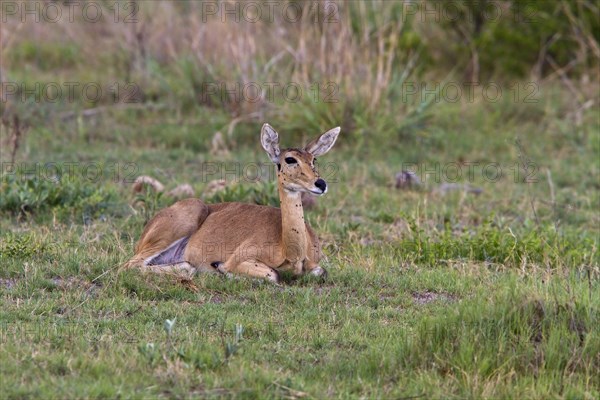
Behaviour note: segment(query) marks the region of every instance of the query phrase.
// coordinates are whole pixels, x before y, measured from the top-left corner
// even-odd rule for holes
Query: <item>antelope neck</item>
[[[278,187],[281,204],[282,226],[282,239],[285,259],[291,263],[306,260],[307,234],[304,219],[303,209],[300,192],[292,192],[284,189],[280,180],[278,180]]]

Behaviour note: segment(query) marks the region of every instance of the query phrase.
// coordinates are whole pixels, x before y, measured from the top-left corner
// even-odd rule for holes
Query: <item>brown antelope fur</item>
[[[326,183],[319,175],[314,166],[315,157],[327,153],[333,146],[340,131],[339,127],[329,130],[311,142],[304,149],[292,148],[279,150],[279,134],[269,124],[264,124],[261,131],[261,144],[277,167],[278,190],[281,208],[234,202],[205,205],[200,199],[191,198],[179,201],[158,213],[146,226],[136,247],[134,256],[126,263],[125,267],[138,267],[149,272],[184,274],[190,276],[201,271],[219,272],[225,274],[240,274],[279,282],[279,270],[290,270],[297,275],[308,273],[324,277],[327,271],[318,265],[322,255],[319,240],[304,218],[301,196],[303,192],[321,196],[327,191]]]

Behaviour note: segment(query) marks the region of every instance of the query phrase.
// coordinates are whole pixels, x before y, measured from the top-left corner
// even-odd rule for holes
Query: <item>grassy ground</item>
[[[257,281],[203,275],[186,285],[165,277],[144,276],[132,271],[119,273],[116,267],[128,259],[148,217],[174,199],[149,193],[133,197],[127,178],[150,173],[170,187],[189,181],[199,195],[210,180],[226,176],[207,172],[204,162],[217,161],[221,171],[235,163],[268,162],[258,142],[259,123],[238,124],[228,155],[210,155],[210,139],[228,118],[205,108],[181,117],[170,110],[116,110],[76,121],[50,122],[30,129],[16,157],[21,169],[32,169],[35,163],[56,162],[63,170],[62,176],[42,167],[42,179],[26,179],[23,172],[2,177],[0,269],[0,379],[4,398],[128,397],[357,398],[597,398],[600,394],[600,316],[598,234],[600,125],[592,109],[578,127],[563,114],[561,92],[547,90],[541,103],[530,106],[507,104],[436,105],[428,123],[380,140],[345,130],[331,153],[319,160],[331,190],[306,214],[323,241],[329,280],[289,279],[280,287]],[[276,200],[273,185],[243,181],[225,193],[226,198],[267,203]],[[460,163],[464,175],[458,180],[483,190],[482,194],[439,190],[452,171],[442,172],[449,163]],[[425,180],[421,187],[405,190],[394,189],[394,174],[409,162]],[[288,146],[319,133],[296,130],[286,136],[286,121],[273,121]],[[497,163],[505,174],[496,180],[493,170],[482,171],[489,163]],[[478,162],[470,180],[465,162]],[[71,174],[64,172],[66,162],[76,162]],[[422,172],[440,167],[439,176]],[[104,172],[95,180],[96,166]]]
[[[5,398],[400,398],[534,398],[595,399],[600,397],[600,214],[600,132],[595,8],[591,2],[553,2],[532,15],[515,2],[501,2],[503,10],[523,10],[523,16],[506,13],[496,22],[465,19],[407,17],[401,2],[306,2],[336,9],[335,21],[324,21],[314,9],[295,24],[278,12],[272,22],[225,22],[218,14],[208,19],[202,2],[98,2],[108,18],[92,22],[77,13],[76,18],[42,22],[4,9],[0,40],[2,92],[0,134],[0,397]],[[265,167],[255,183],[256,163],[269,165],[258,139],[261,123],[270,122],[282,136],[283,146],[295,146],[339,124],[343,130],[333,151],[317,161],[330,190],[306,214],[322,241],[329,280],[287,277],[281,287],[254,280],[202,275],[189,282],[117,269],[130,256],[146,222],[159,209],[176,201],[164,193],[132,194],[131,182],[139,175],[152,175],[171,189],[186,181],[206,202],[232,200],[278,205],[275,187]],[[436,83],[454,80],[502,83],[504,95],[497,102],[482,98],[481,86],[455,103],[420,98],[419,83],[425,82],[430,97]],[[296,85],[305,91],[301,102],[286,101],[279,91],[272,100],[248,101],[230,93],[234,83]],[[418,187],[396,189],[394,175],[408,167],[423,181]],[[209,182],[224,177],[231,185],[224,192],[208,195]],[[19,139],[10,126],[15,115],[29,127]],[[227,152],[211,152],[216,131],[221,132]],[[82,89],[93,82],[104,92],[98,99]],[[124,23],[131,7],[140,7],[135,23]],[[531,74],[545,83],[511,81]],[[50,15],[60,1],[41,5]],[[72,99],[65,83],[79,83]],[[56,100],[48,86],[63,88]],[[447,184],[472,185],[465,192]]]

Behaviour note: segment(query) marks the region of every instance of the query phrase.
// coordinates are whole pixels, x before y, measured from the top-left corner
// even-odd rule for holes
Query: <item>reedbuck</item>
[[[126,263],[125,267],[138,267],[151,272],[183,274],[190,276],[201,271],[218,272],[224,274],[240,274],[279,282],[279,270],[290,270],[297,275],[308,273],[318,276],[325,276],[327,271],[319,265],[321,250],[317,236],[305,221],[301,197],[302,191],[321,196],[327,191],[327,184],[319,175],[314,166],[315,157],[325,154],[332,148],[340,131],[339,127],[329,130],[301,149],[291,148],[280,150],[278,133],[268,124],[264,124],[261,131],[261,144],[277,167],[278,190],[281,208],[234,202],[205,205],[201,200],[193,198],[182,200],[161,211],[147,224],[137,245],[135,255]]]

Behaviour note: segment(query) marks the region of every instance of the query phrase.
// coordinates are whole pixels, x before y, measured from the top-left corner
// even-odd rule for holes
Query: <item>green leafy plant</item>
[[[224,332],[222,332],[222,338],[224,357],[224,362],[227,362],[231,357],[237,353],[240,348],[240,344],[242,340],[242,334],[243,336],[244,329],[242,325],[236,323],[234,330],[234,335],[233,340],[229,341],[224,338]]]
[[[3,175],[0,179],[0,186],[2,193],[0,197],[0,211],[12,214],[29,215],[52,209],[62,210],[64,215],[70,213],[86,214],[90,216],[96,216],[107,210],[116,203],[117,197],[116,193],[102,185],[96,184],[82,180],[69,179],[63,179],[59,176],[52,179],[33,177],[19,176],[20,174]]]
[[[38,240],[33,234],[29,233],[21,234],[9,233],[8,235],[1,238],[0,253],[0,258],[28,259],[44,252],[47,247],[46,243]]]

